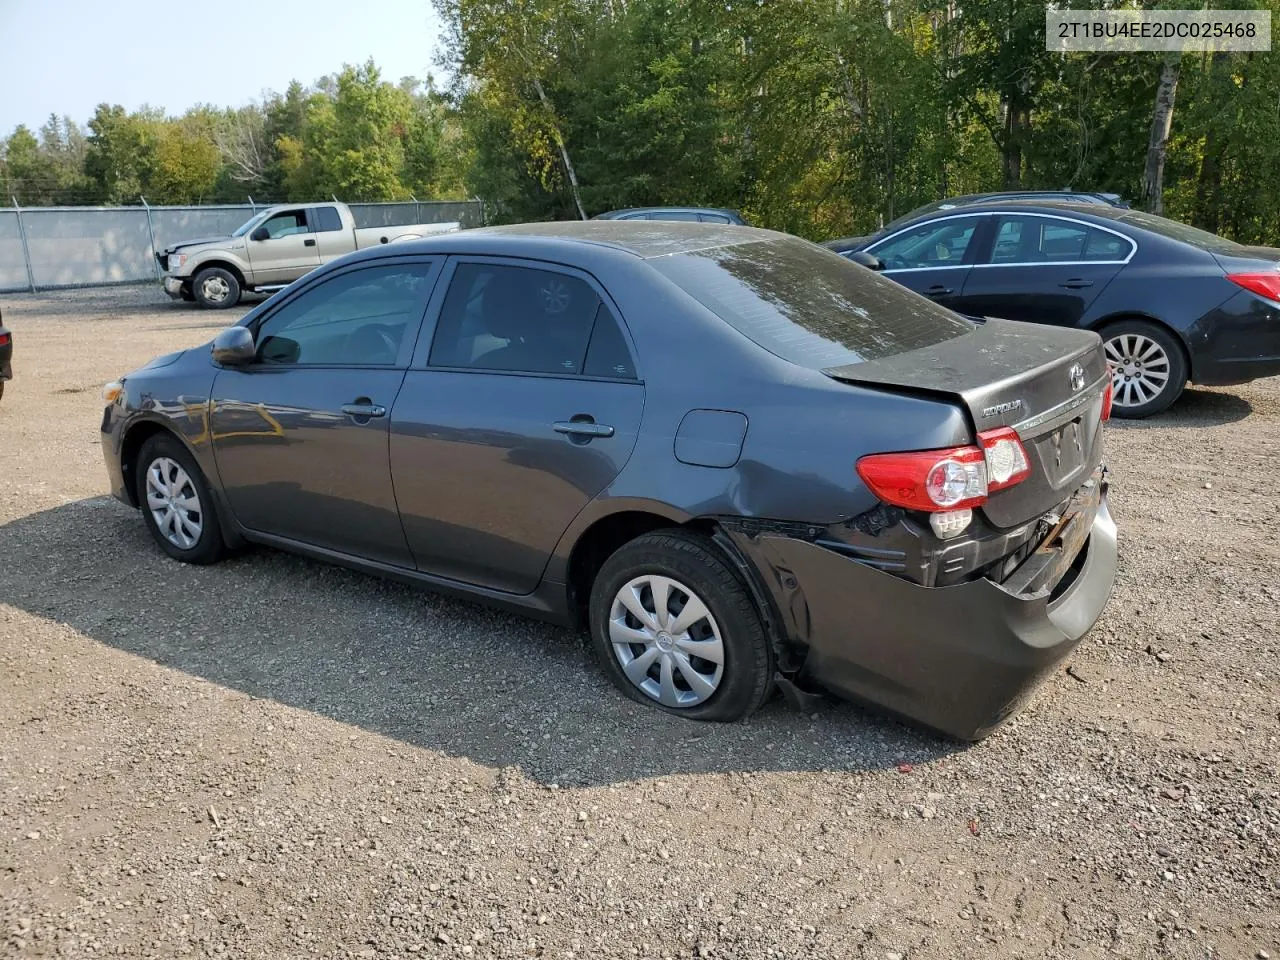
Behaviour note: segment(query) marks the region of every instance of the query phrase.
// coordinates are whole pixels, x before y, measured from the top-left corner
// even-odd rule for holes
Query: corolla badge
[[[1022,399],[1016,399],[1004,402],[982,408],[982,416],[984,419],[996,416],[1022,407]]]
[[[1083,389],[1085,382],[1085,373],[1083,367],[1078,363],[1071,366],[1069,372],[1069,377],[1071,388],[1073,392]]]

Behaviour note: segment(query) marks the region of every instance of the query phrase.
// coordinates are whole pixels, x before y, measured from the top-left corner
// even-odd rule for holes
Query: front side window
[[[309,232],[304,210],[294,210],[280,213],[272,216],[263,223],[270,239],[275,239]]]
[[[322,365],[394,365],[407,338],[416,335],[430,287],[431,265],[420,263],[372,267],[346,273],[311,288],[270,315],[257,332],[258,362],[265,364]]]
[[[582,375],[590,338],[601,301],[591,285],[579,277],[553,270],[463,261],[455,270],[440,316],[429,359],[430,366],[529,373]]]
[[[919,225],[871,247],[870,251],[885,262],[887,269],[923,268],[961,265],[980,221],[979,217],[956,217]]]

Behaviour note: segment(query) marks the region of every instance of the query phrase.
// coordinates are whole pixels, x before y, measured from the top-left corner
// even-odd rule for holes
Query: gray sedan
[[[760,706],[776,686],[797,703],[820,688],[871,703],[959,738],[977,739],[996,727],[1098,619],[1111,591],[1116,555],[1101,448],[1111,383],[1096,334],[1000,321],[975,323],[811,243],[743,226],[605,221],[478,230],[378,248],[334,261],[255,309],[207,346],[161,357],[109,387],[101,432],[114,495],[139,509],[160,548],[179,561],[210,564],[245,543],[264,544],[587,629],[606,674],[635,700],[693,719],[737,720]]]

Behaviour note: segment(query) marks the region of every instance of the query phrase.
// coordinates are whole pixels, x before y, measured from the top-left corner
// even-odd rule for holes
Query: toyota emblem
[[[1085,384],[1085,375],[1083,367],[1078,363],[1072,365],[1069,371],[1069,377],[1071,388],[1073,392],[1081,390]]]

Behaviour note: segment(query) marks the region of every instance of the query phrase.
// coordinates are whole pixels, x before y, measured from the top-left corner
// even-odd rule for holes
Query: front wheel
[[[634,700],[686,718],[717,721],[739,721],[763,705],[772,689],[773,654],[759,614],[748,591],[708,538],[679,529],[646,534],[624,545],[604,563],[592,587],[589,608],[591,638],[598,660],[615,684]]]
[[[206,308],[223,309],[233,306],[239,301],[241,294],[241,286],[235,275],[227,269],[219,267],[208,267],[196,274],[192,283],[192,293],[197,303]]]
[[[1147,417],[1167,409],[1183,391],[1188,377],[1187,362],[1181,345],[1173,334],[1163,327],[1147,321],[1135,320],[1121,322],[1102,330],[1106,356],[1112,368],[1113,412],[1116,417],[1136,419]]]
[[[199,467],[183,445],[173,436],[162,433],[149,438],[144,444],[137,460],[137,496],[146,524],[159,546],[174,559],[193,564],[209,564],[220,560],[227,551],[219,524],[213,494]]]

